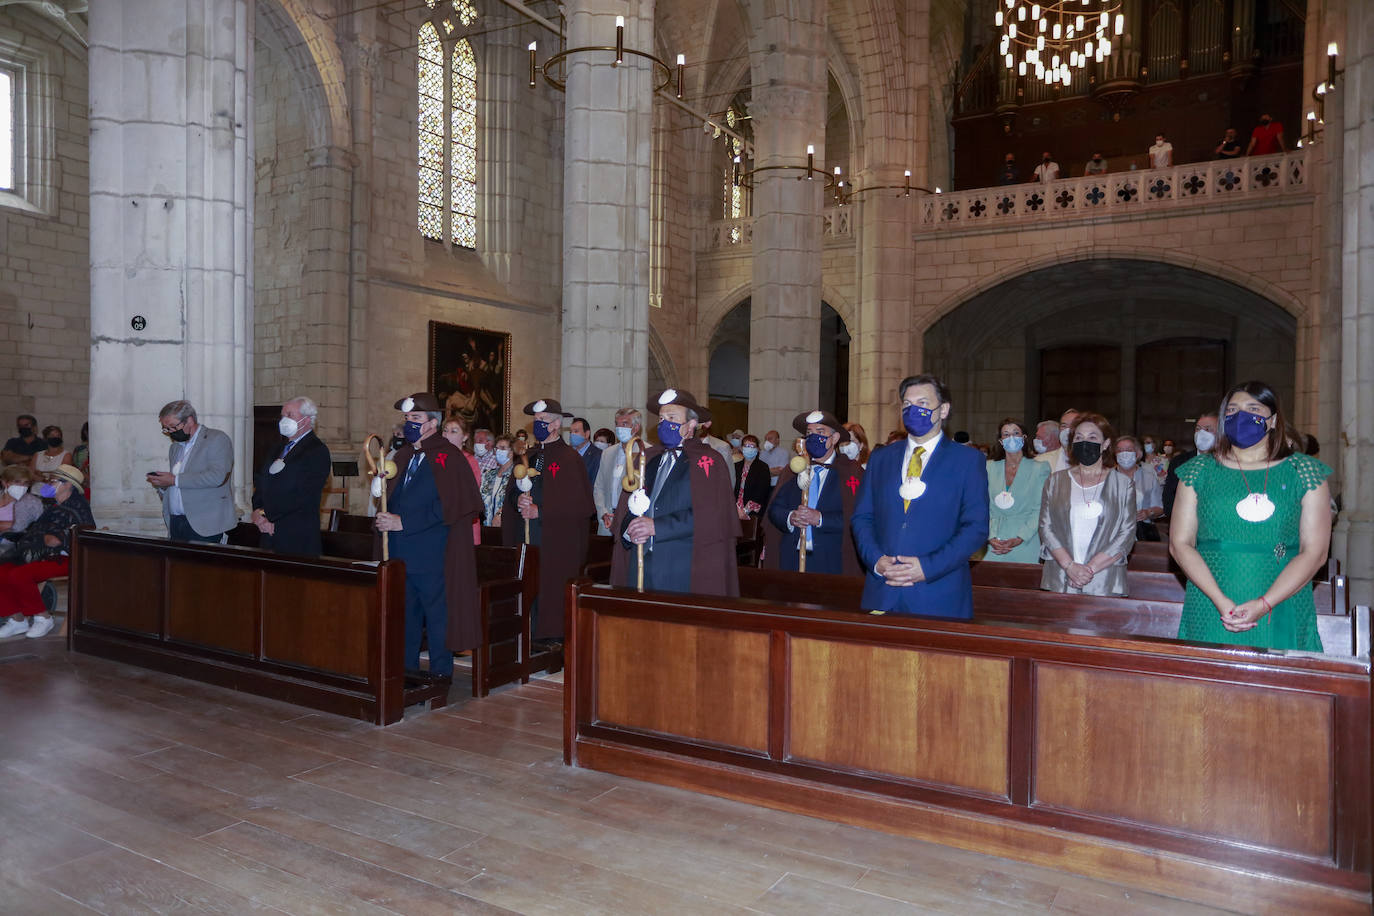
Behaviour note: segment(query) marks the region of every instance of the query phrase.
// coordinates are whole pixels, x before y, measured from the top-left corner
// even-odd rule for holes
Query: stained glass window
[[[469,248],[476,248],[477,162],[477,70],[475,54],[464,33],[477,22],[478,12],[473,0],[425,0],[435,14],[420,27],[418,45],[418,171],[418,227],[425,237]]]
[[[14,165],[14,150],[16,133],[15,116],[15,82],[10,72],[0,69],[0,189],[12,190],[15,184]]]

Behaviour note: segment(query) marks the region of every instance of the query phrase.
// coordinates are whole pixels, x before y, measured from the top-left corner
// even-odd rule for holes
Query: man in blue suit
[[[765,563],[769,568],[798,571],[800,546],[805,540],[806,572],[854,575],[864,574],[852,541],[850,522],[864,471],[858,463],[837,452],[838,445],[849,440],[851,435],[829,411],[817,410],[798,414],[792,426],[805,437],[805,448],[811,465],[803,478],[804,491],[798,483],[797,475],[788,467],[781,471],[778,485],[766,509],[771,528]]]
[[[861,607],[873,612],[968,619],[973,615],[969,558],[988,540],[989,504],[985,460],[977,450],[951,442],[942,432],[950,410],[949,389],[935,376],[924,374],[905,378],[899,387],[906,438],[873,452],[859,491],[851,525],[857,548],[867,573]]]

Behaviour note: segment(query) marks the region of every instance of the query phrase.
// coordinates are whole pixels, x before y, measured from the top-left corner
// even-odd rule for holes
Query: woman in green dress
[[[1025,446],[1028,440],[1024,424],[1008,417],[999,424],[998,440],[992,447],[987,465],[990,507],[989,539],[982,559],[995,561],[1038,564],[1040,560],[1039,516],[1043,489],[1051,469],[1049,464],[1025,457]]]
[[[1170,527],[1170,551],[1188,577],[1179,635],[1182,640],[1321,652],[1311,585],[1313,574],[1327,562],[1331,523],[1327,465],[1302,453],[1296,437],[1285,423],[1277,395],[1265,383],[1254,381],[1235,386],[1222,401],[1223,429],[1211,454],[1200,454],[1177,469],[1179,484]]]

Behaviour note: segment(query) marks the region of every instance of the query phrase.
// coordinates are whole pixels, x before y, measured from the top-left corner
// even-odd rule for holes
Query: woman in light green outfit
[[[1189,578],[1178,637],[1195,641],[1321,652],[1311,585],[1313,574],[1327,562],[1331,524],[1329,489],[1326,480],[1332,469],[1301,452],[1297,438],[1285,424],[1277,396],[1263,382],[1249,382],[1232,389],[1222,401],[1223,430],[1212,453],[1197,456],[1177,469],[1179,484],[1170,527],[1170,551]]]
[[[998,441],[992,446],[987,466],[990,506],[989,544],[981,559],[1003,562],[1038,563],[1040,558],[1039,518],[1043,488],[1051,470],[1050,464],[1023,457],[1028,438],[1024,424],[1008,417],[999,424]]]

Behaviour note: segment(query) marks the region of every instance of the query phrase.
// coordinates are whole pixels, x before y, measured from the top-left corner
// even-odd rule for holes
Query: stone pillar
[[[653,90],[657,79],[655,68],[645,59],[626,54],[623,65],[613,66],[610,51],[573,54],[566,64],[563,272],[563,352],[560,400],[568,412],[606,417],[623,405],[641,406],[647,399],[649,259]],[[653,51],[653,0],[572,0],[566,5],[567,47],[614,45],[616,15],[625,16],[624,47]]]
[[[825,46],[826,3],[814,0],[775,7],[752,5],[761,15],[751,47],[752,114],[754,127],[755,171],[752,194],[753,230],[753,283],[750,336],[749,428],[760,432],[775,428],[786,436],[797,411],[816,405],[819,394],[819,347],[822,288],[821,218],[824,183],[821,173],[808,181],[801,170],[768,171],[774,166],[805,166],[807,145],[814,146],[815,167],[824,172],[827,77]]]
[[[253,7],[249,0],[141,0],[137,3],[95,3],[90,12],[90,91],[91,329],[90,416],[95,518],[98,524],[126,530],[161,531],[158,497],[144,481],[146,471],[167,468],[167,440],[157,432],[157,411],[165,402],[184,397],[196,405],[202,423],[230,434],[235,446],[234,489],[239,510],[247,509],[251,450],[253,168],[251,154]]]
[[[1374,604],[1374,363],[1368,356],[1374,349],[1374,9],[1367,3],[1352,0],[1345,5],[1346,25],[1340,63],[1345,69],[1333,97],[1328,96],[1327,111],[1339,105],[1344,129],[1335,133],[1328,119],[1327,142],[1342,144],[1343,238],[1341,248],[1342,278],[1340,290],[1341,338],[1341,388],[1342,512],[1335,533],[1335,548],[1350,579],[1352,600],[1361,604]]]

